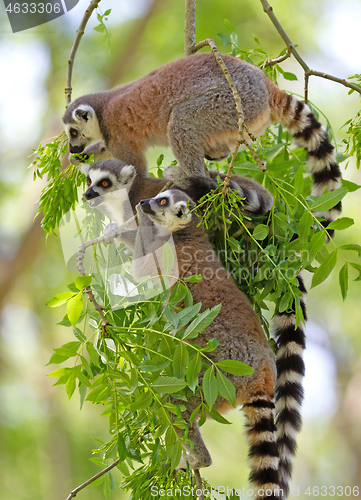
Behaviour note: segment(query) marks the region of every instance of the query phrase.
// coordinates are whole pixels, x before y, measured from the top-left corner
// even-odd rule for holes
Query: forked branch
[[[333,81],[341,84],[347,87],[352,89],[361,94],[361,88],[345,80],[323,72],[312,70],[298,53],[294,45],[281,25],[274,13],[273,8],[269,4],[267,0],[260,0],[263,7],[264,12],[268,15],[271,21],[280,35],[284,41],[289,52],[293,54],[295,58],[304,70],[305,76],[305,101],[307,104],[308,98],[308,87],[309,77],[313,75]]]

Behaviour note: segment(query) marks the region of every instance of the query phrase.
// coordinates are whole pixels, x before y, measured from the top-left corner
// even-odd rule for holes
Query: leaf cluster
[[[195,304],[186,283],[178,282],[174,288],[163,293],[151,300],[118,310],[105,309],[105,315],[110,323],[105,336],[96,314],[83,307],[82,290],[90,284],[92,276],[80,277],[70,286],[70,291],[56,295],[47,304],[52,307],[59,307],[66,303],[67,313],[61,324],[72,327],[76,339],[55,350],[48,364],[60,364],[73,360],[72,365],[54,370],[48,375],[59,378],[55,385],[64,384],[69,399],[78,387],[82,406],[85,400],[105,407],[103,414],[109,418],[111,440],[105,443],[101,441],[94,453],[100,453],[102,458],[95,461],[103,466],[110,459],[120,458],[119,468],[125,477],[124,488],[132,490],[132,499],[151,499],[150,486],[175,484],[172,472],[179,462],[183,448],[182,443],[193,444],[187,437],[188,427],[182,416],[186,401],[191,402],[193,408],[191,422],[200,415],[200,426],[204,423],[207,415],[222,423],[228,423],[213,407],[217,397],[221,396],[235,406],[236,399],[235,388],[225,374],[240,375],[252,374],[252,368],[236,360],[225,360],[214,363],[209,355],[217,348],[218,342],[214,339],[203,345],[197,344],[197,336],[207,328],[219,312],[221,305],[200,313],[201,303]],[[105,492],[112,488],[111,474],[102,478]],[[199,281],[200,277],[191,277],[187,281]],[[189,484],[189,475],[184,475],[183,481]]]

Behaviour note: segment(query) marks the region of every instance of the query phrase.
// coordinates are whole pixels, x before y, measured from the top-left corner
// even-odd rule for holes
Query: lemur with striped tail
[[[227,157],[234,148],[239,136],[237,111],[231,90],[220,67],[212,54],[204,53],[189,56],[161,66],[135,81],[120,86],[109,91],[85,95],[72,102],[64,114],[63,120],[68,137],[71,153],[80,153],[93,142],[102,140],[112,156],[134,166],[140,176],[148,174],[145,151],[149,146],[159,145],[170,146],[185,177],[204,176],[204,158],[219,161]],[[240,95],[246,124],[251,133],[256,136],[262,134],[267,126],[274,122],[281,123],[293,136],[296,144],[308,150],[308,166],[314,180],[313,194],[318,197],[326,188],[331,191],[339,187],[341,175],[335,156],[334,148],[330,142],[326,130],[310,111],[309,107],[292,96],[282,91],[257,67],[231,56],[224,55],[224,60]],[[319,215],[325,218],[327,223],[336,218],[342,207],[339,203],[332,209]]]
[[[203,280],[197,283],[187,283],[195,303],[202,302],[201,311],[222,304],[219,314],[214,320],[194,341],[203,348],[211,338],[218,340],[219,346],[209,355],[213,362],[229,359],[237,360],[247,364],[253,369],[253,375],[239,376],[227,374],[228,378],[236,388],[236,405],[241,407],[247,418],[247,439],[249,443],[249,460],[251,469],[250,482],[257,500],[269,499],[279,500],[280,496],[278,475],[279,455],[274,417],[275,409],[274,389],[277,385],[275,356],[267,340],[259,319],[245,295],[239,290],[227,271],[223,268],[202,226],[198,226],[199,220],[192,212],[192,202],[184,192],[171,189],[157,195],[156,197],[141,201],[137,208],[139,226],[137,230],[123,230],[119,236],[120,241],[132,249],[135,266],[140,262],[140,257],[150,256],[162,247],[163,242],[172,236],[177,257],[180,280],[195,274],[202,274]],[[201,401],[197,394],[180,403],[187,408],[181,413],[189,428],[187,436],[193,443],[192,451],[184,443],[184,453],[177,468],[185,469],[188,463],[190,468],[195,469],[211,466],[211,457],[201,436],[198,421],[200,414],[190,426],[190,416]],[[218,396],[213,407],[222,414],[231,409],[232,405],[225,399]],[[144,268],[133,269],[133,274],[138,276],[149,275],[148,263],[151,259],[144,258]],[[161,261],[157,266],[163,271]],[[179,429],[179,435],[183,436],[183,431]]]

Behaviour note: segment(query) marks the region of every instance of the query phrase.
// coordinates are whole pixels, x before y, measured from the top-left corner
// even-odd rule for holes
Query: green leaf
[[[224,360],[216,363],[217,366],[221,369],[227,373],[228,373],[241,376],[245,375],[249,375],[253,374],[253,370],[251,367],[244,363],[237,360]]]
[[[263,240],[268,236],[269,230],[269,226],[267,226],[263,224],[258,224],[260,225],[257,225],[253,232],[253,238],[257,240]]]
[[[222,424],[226,424],[231,425],[231,422],[230,422],[226,419],[214,408],[210,409],[212,410],[208,410],[209,415],[216,421]],[[237,500],[239,500],[239,497],[237,497]]]
[[[108,9],[104,12],[104,16],[106,17],[110,15],[108,14],[110,14],[112,9]]]
[[[216,400],[218,393],[218,386],[217,381],[214,374],[214,369],[211,365],[205,372],[203,377],[202,386],[203,391],[205,399],[210,410],[212,408],[214,403]]]
[[[133,410],[142,410],[150,406],[152,402],[153,399],[151,391],[147,391],[140,396],[136,398],[134,402],[131,406],[132,411]]]
[[[305,250],[302,254],[302,259],[305,265],[312,263],[317,253],[323,249],[325,245],[325,230],[316,232],[312,237],[311,240],[307,245]]]
[[[343,179],[341,181],[343,186],[349,191],[347,192],[353,192],[361,188],[361,186],[353,182]]]
[[[75,285],[77,289],[81,291],[84,288],[90,285],[92,280],[92,276],[78,276],[75,280]]]
[[[323,212],[331,209],[340,202],[343,198],[348,192],[347,188],[342,188],[342,187],[330,192],[325,193],[316,199],[310,208],[312,211]]]
[[[286,80],[295,81],[293,80],[298,80],[297,76],[294,74],[290,72],[283,72],[283,76]]]
[[[220,304],[216,306],[215,305],[212,309],[208,309],[202,313],[196,318],[192,322],[186,329],[182,338],[185,339],[192,339],[196,337],[201,332],[205,330],[218,314],[222,305]]]
[[[159,393],[169,394],[180,391],[187,386],[186,382],[175,377],[160,376],[150,385],[154,390]]]
[[[157,158],[156,163],[158,167],[161,166],[162,163],[164,159],[164,155],[162,154]]]
[[[83,302],[82,295],[83,294],[79,293],[67,301],[67,313],[69,320],[73,326],[74,327],[75,327],[80,317],[83,307]]]
[[[347,296],[348,288],[348,263],[346,262],[339,272],[339,282],[342,296],[343,300],[345,300]]]
[[[81,366],[79,365],[74,369],[76,376],[83,385],[90,388],[91,386],[91,384],[89,380],[86,376],[81,370]]]
[[[64,292],[56,295],[51,299],[46,302],[45,304],[50,307],[58,307],[66,302],[72,297],[74,296],[74,293],[70,292]]]
[[[93,28],[93,30],[94,30],[101,33],[105,31],[105,29],[106,29],[104,24],[99,24],[99,25]]]
[[[313,222],[313,218],[312,214],[308,211],[305,211],[299,221],[298,225],[298,232],[299,236],[303,241],[307,241],[308,237],[310,233]]]
[[[202,281],[203,279],[202,275],[200,274],[198,275],[193,275],[189,277],[185,278],[184,277],[184,282],[193,283],[197,283]]]
[[[297,170],[295,175],[294,178],[294,191],[295,195],[297,195],[302,194],[304,186],[303,170],[303,166],[301,165]]]
[[[174,354],[173,361],[172,363],[174,376],[180,379],[184,378],[189,360],[189,354],[186,346],[181,342],[176,348]]]
[[[228,46],[232,44],[231,40],[230,39],[226,34],[222,33],[217,33],[217,34],[221,39],[224,45],[224,46]]]
[[[186,370],[186,379],[189,387],[193,392],[198,384],[198,377],[202,367],[202,363],[198,352],[190,362]]]
[[[165,360],[164,362],[160,363],[156,363],[155,361],[151,360],[147,360],[143,362],[138,366],[139,370],[143,372],[155,372],[160,371],[164,369],[169,365],[171,361],[169,360]]]
[[[260,44],[259,40],[257,36],[253,34],[254,35],[252,35],[257,44],[259,44],[260,46]]]
[[[199,404],[193,411],[190,417],[189,421],[191,426],[192,426],[194,421],[198,415],[201,408],[202,404]]]
[[[353,281],[361,281],[361,265],[359,264],[355,264],[357,263],[350,262],[349,264],[355,269],[359,272],[359,276]]]
[[[124,461],[127,456],[127,450],[125,441],[122,435],[120,434],[118,434],[117,446],[118,456],[120,461]]]
[[[331,222],[327,227],[327,229],[342,230],[346,229],[354,224],[354,220],[351,218],[347,217],[343,217]]]
[[[332,271],[336,264],[337,260],[337,250],[335,250],[328,255],[316,270],[314,274],[312,279],[311,288],[315,287],[324,281],[329,275]]]
[[[361,246],[357,244],[347,244],[340,247],[341,250],[356,251],[358,254],[360,258],[361,256]]]
[[[234,385],[231,382],[222,372],[217,370],[217,381],[219,394],[228,401],[235,407],[236,403],[236,393]]]
[[[224,19],[224,24],[227,29],[232,32],[236,31],[235,30],[234,26],[226,19]]]
[[[180,328],[184,326],[193,318],[198,314],[202,304],[200,303],[195,304],[195,305],[188,307],[181,311],[177,314],[178,324],[177,328],[179,329]]]
[[[74,369],[73,369],[65,385],[66,393],[67,391],[67,393],[69,401],[74,392],[76,387],[76,373]]]
[[[92,343],[88,342],[86,344],[86,348],[89,355],[90,359],[95,366],[99,368],[101,368],[99,361],[99,355],[96,351]]]

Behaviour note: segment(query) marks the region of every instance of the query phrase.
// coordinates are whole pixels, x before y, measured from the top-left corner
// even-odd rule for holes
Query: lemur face
[[[90,144],[95,141],[102,139],[98,121],[94,109],[88,105],[80,105],[74,109],[71,115],[71,120],[67,123],[64,116],[63,120],[65,127],[65,131],[68,137],[70,153],[80,153]]]
[[[98,165],[103,162],[99,162],[99,164],[96,163],[89,167],[88,165],[84,164],[82,166],[82,170],[87,176],[88,189],[83,196],[83,200],[92,200],[92,206],[96,206],[103,202],[107,203],[110,201],[109,196],[103,196],[114,192],[114,197],[118,196],[117,191],[124,188],[129,192],[132,186],[136,173],[135,168],[131,165],[127,165],[120,168],[116,173]],[[94,199],[99,197],[103,197],[98,200]]]
[[[140,201],[141,207],[144,213],[150,217],[156,225],[166,228],[173,233],[183,228],[190,223],[192,218],[191,209],[191,201],[187,195],[181,191],[177,190],[168,190],[157,195],[156,197]]]

